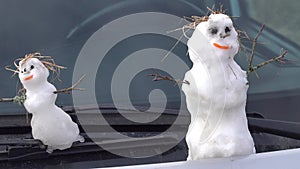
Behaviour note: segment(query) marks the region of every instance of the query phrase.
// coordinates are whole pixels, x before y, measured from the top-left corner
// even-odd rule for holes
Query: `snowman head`
[[[198,27],[197,25],[196,31],[200,31],[210,44],[215,53],[221,57],[226,57],[230,59],[232,59],[237,52],[238,52],[239,46],[238,39],[238,35],[233,25],[231,18],[227,15],[220,13],[213,13],[208,17],[207,21],[199,23]]]
[[[24,59],[19,62],[18,71],[19,78],[21,82],[24,86],[26,89],[26,86],[32,86],[39,85],[42,83],[47,82],[47,79],[49,75],[49,71],[43,63],[37,58],[31,58],[27,59]]]
[[[52,82],[56,79],[60,80],[59,77],[60,73],[60,69],[64,69],[65,67],[57,65],[54,61],[51,56],[43,56],[39,53],[38,52],[34,53],[27,54],[24,58],[19,58],[15,60],[14,65],[16,66],[17,70],[12,69],[8,67],[5,68],[8,70],[14,72],[14,74],[18,74],[19,78],[21,82],[25,88],[35,88],[38,84],[38,87],[42,83],[47,82],[47,79],[49,75],[49,71],[52,71]],[[16,61],[20,61],[17,65]]]

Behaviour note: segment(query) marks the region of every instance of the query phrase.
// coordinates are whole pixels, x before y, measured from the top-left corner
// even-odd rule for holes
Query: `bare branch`
[[[253,68],[252,64],[255,52],[256,44],[257,46],[257,41],[263,31],[265,27],[265,24],[263,24],[260,29],[253,41],[251,53],[249,63],[247,72],[250,73],[248,72],[252,72],[251,69]]]
[[[184,36],[184,34],[182,35],[181,36],[173,46],[163,58],[161,61],[162,62],[168,57],[175,48],[180,42],[180,41]]]
[[[273,58],[261,63],[254,67],[252,67],[247,71],[249,71],[248,73],[255,71],[260,68],[270,63],[274,62],[278,62],[284,64],[286,61],[285,57],[284,59],[285,55],[289,52],[287,50],[283,51],[279,56]]]
[[[23,93],[19,96],[15,96],[14,98],[0,98],[0,102],[12,102],[17,103],[21,105],[25,103],[26,97],[25,92]],[[70,87],[65,89],[59,90],[53,92],[54,94],[61,93],[69,94],[71,92],[69,91],[76,90],[83,90],[85,89],[77,88],[76,88],[81,81],[83,80],[86,75],[83,75],[77,82]]]
[[[86,75],[83,75],[76,83],[71,86],[71,87],[59,90],[52,92],[55,94],[61,93],[70,94],[70,91],[76,90],[80,90],[81,91],[85,89],[80,88],[76,88],[80,82],[84,79]]]
[[[19,96],[15,96],[14,98],[0,98],[0,102],[11,102],[18,103],[20,105],[24,104],[24,103],[26,99],[26,95],[24,94],[23,94]]]
[[[26,99],[26,97],[25,93],[21,93],[23,94],[19,96],[15,96],[14,98],[0,98],[0,102],[12,102],[20,104],[18,105],[23,105]],[[29,123],[29,116],[27,110],[26,112],[26,121],[28,125]]]
[[[13,102],[14,100],[14,98],[0,98],[0,102]]]
[[[153,80],[154,81],[158,81],[165,80],[174,82],[178,85],[182,84],[186,84],[190,85],[189,81],[185,80],[183,80],[183,81],[179,79],[175,79],[169,76],[166,76],[162,75],[153,69],[155,73],[153,74],[149,74],[146,76],[150,76],[154,77]]]
[[[260,29],[259,31],[253,40],[249,37],[245,31],[237,30],[238,33],[240,46],[241,50],[245,53],[246,57],[249,62],[247,70],[247,75],[248,75],[252,72],[254,72],[257,78],[259,78],[259,76],[257,72],[258,69],[270,63],[275,62],[279,62],[283,64],[288,60],[283,58],[286,57],[284,56],[288,53],[286,50],[282,50],[280,55],[278,56],[263,62],[255,66],[253,66],[253,59],[254,57],[257,44],[264,44],[260,42],[258,42],[258,39],[261,35],[265,27],[265,24],[263,24]],[[245,39],[249,41],[252,41],[252,45],[251,54],[249,55],[246,49],[246,45],[245,47],[241,42],[242,39]]]

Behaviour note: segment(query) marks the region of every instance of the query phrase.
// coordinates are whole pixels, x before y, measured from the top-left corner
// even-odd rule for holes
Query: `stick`
[[[13,102],[17,103],[21,105],[24,104],[24,103],[26,99],[26,95],[24,94],[20,96],[16,96],[13,98],[0,98],[0,102]],[[86,75],[83,75],[77,82],[70,87],[65,89],[59,90],[52,92],[55,94],[62,93],[66,93],[67,95],[70,91],[75,90],[83,90],[85,89],[77,88],[76,88],[81,81],[83,80]]]
[[[161,61],[162,62],[166,59],[175,48],[180,42],[180,41],[184,36],[184,34],[182,35],[181,36],[173,46],[163,58]]]
[[[251,54],[250,57],[248,68],[247,72],[249,73],[253,71],[250,70],[253,69],[252,64],[255,52],[256,44],[257,46],[257,41],[265,27],[265,24],[263,24],[260,29],[253,41]]]
[[[76,83],[71,86],[71,87],[59,90],[53,92],[54,94],[63,93],[68,94],[71,92],[69,91],[76,90],[81,90],[81,91],[85,89],[80,88],[76,88],[79,83],[83,80],[86,75],[83,75]]]
[[[26,95],[19,95],[21,96],[16,96],[13,98],[0,98],[0,102],[12,102],[17,103],[21,105],[25,102],[26,98]]]
[[[261,63],[256,66],[251,68],[249,71],[251,71],[248,73],[255,71],[260,68],[270,63],[275,62],[285,63],[284,56],[285,58],[285,55],[289,52],[286,50],[283,52],[278,56],[273,58]]]
[[[0,98],[0,102],[14,102],[14,98]]]
[[[13,98],[0,98],[0,102],[11,102],[18,103],[20,105],[24,104],[25,100],[26,100],[26,96],[24,95],[20,95],[22,96],[16,96]],[[27,110],[26,113],[26,123],[29,124],[29,116]]]
[[[289,52],[286,50],[284,51],[278,56],[263,62],[255,66],[253,66],[253,60],[255,53],[255,49],[258,42],[259,41],[257,41],[263,31],[265,27],[265,24],[263,24],[260,29],[253,41],[252,45],[252,49],[251,53],[248,67],[247,72],[248,76],[250,72],[255,72],[255,73],[258,78],[258,75],[256,71],[260,68],[270,63],[275,62],[285,63],[285,58],[284,60],[285,55]]]
[[[162,75],[156,71],[154,69],[155,74],[149,74],[146,76],[152,76],[154,77],[153,81],[158,81],[165,80],[174,82],[179,85],[180,84],[184,84],[182,83],[190,85],[189,81],[185,80],[183,81],[179,79],[175,79],[171,77]]]

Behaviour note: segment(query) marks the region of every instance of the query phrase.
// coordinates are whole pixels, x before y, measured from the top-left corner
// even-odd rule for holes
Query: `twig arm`
[[[0,102],[13,102],[14,100],[14,98],[0,98]]]
[[[24,104],[24,103],[26,99],[26,95],[24,94],[23,94],[19,96],[15,96],[14,98],[0,98],[0,102],[12,102],[17,103],[21,105]],[[59,90],[52,92],[55,94],[62,93],[66,93],[67,95],[70,91],[75,90],[84,90],[80,88],[76,88],[80,82],[84,79],[85,75],[83,76],[74,84],[70,87],[65,89]]]
[[[253,64],[252,66],[254,56],[255,54],[255,50],[257,43],[257,41],[263,31],[265,27],[265,24],[263,24],[260,29],[253,41],[252,46],[252,48],[250,58],[247,72],[253,72],[249,70],[253,69]]]
[[[162,75],[159,73],[155,71],[155,73],[153,74],[149,74],[146,76],[150,76],[154,77],[153,80],[154,81],[158,81],[165,80],[174,82],[179,85],[180,84],[186,84],[190,85],[189,81],[185,80],[175,79],[171,77]]]
[[[11,102],[18,103],[20,105],[24,104],[24,103],[26,99],[26,95],[19,95],[21,96],[16,96],[13,98],[0,98],[0,102]]]
[[[71,92],[69,91],[78,90],[85,90],[81,88],[76,88],[80,82],[84,79],[86,75],[83,75],[76,83],[71,86],[71,87],[59,90],[53,92],[54,94],[63,93],[68,94]]]
[[[248,74],[259,69],[260,68],[270,63],[275,62],[285,63],[285,58],[284,60],[285,55],[289,52],[286,50],[284,51],[278,56],[273,58],[261,63],[256,66],[253,67],[253,66],[249,69],[248,70],[247,74],[248,72]]]

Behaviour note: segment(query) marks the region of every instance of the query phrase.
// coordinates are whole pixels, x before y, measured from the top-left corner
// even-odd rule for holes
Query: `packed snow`
[[[196,160],[206,158],[226,157],[251,154],[255,153],[254,143],[249,131],[247,121],[245,110],[247,96],[248,84],[246,72],[242,70],[238,64],[233,60],[239,49],[238,35],[229,16],[222,14],[210,14],[208,21],[202,22],[197,26],[192,36],[188,42],[188,47],[190,59],[193,63],[193,67],[186,73],[184,80],[190,81],[190,84],[183,84],[182,89],[186,96],[187,107],[191,115],[191,121],[186,138],[189,151],[187,160]]]

